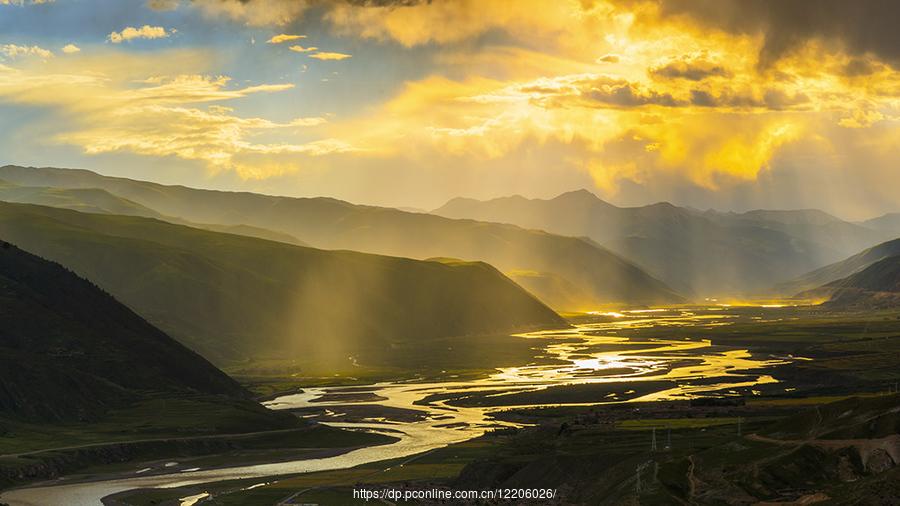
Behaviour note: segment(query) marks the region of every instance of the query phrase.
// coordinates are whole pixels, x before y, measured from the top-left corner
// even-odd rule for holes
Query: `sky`
[[[819,208],[854,221],[900,210],[900,97],[900,2],[889,0],[545,0],[0,0],[0,164],[87,168],[105,174],[192,186],[298,196],[330,196],[359,203],[432,209],[457,196],[488,198],[517,194],[539,199],[584,187],[614,204],[630,206],[665,201],[702,209]]]

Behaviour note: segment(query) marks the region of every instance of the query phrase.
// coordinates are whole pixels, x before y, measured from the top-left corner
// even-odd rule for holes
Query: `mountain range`
[[[194,223],[175,217],[168,217],[146,207],[98,188],[64,188],[23,186],[0,180],[0,201],[35,204],[70,209],[83,212],[148,217],[215,231],[260,238],[300,245],[304,245],[301,241],[290,235],[244,224],[224,225]]]
[[[0,179],[16,185],[70,189],[100,189],[166,216],[191,222],[230,226],[247,225],[290,235],[314,247],[329,249],[346,249],[410,258],[452,257],[470,261],[486,261],[506,273],[548,304],[557,309],[588,309],[607,303],[644,304],[670,303],[685,300],[676,291],[629,261],[588,239],[564,236],[502,224],[448,218],[387,208],[357,205],[330,198],[302,198],[278,197],[251,193],[204,190],[110,177],[83,170],[0,166]]]
[[[565,322],[554,312],[487,263],[448,260],[423,261],[346,251],[328,251],[178,225],[150,218],[86,213],[35,205],[0,203],[0,236],[35,254],[59,263],[89,279],[166,332],[220,366],[248,360],[277,360],[349,365],[351,358],[361,362],[389,360],[392,347],[399,343],[417,343],[425,349],[432,338],[482,334],[506,334],[519,330],[565,326]]]
[[[807,273],[794,279],[776,285],[775,292],[784,295],[793,295],[814,289],[852,275],[865,269],[875,263],[893,256],[900,255],[900,239],[894,239],[866,249],[848,258],[825,266]]]
[[[878,230],[893,236],[900,236],[900,213],[889,213],[882,216],[874,218],[861,222],[860,224],[871,229]]]
[[[833,281],[817,288],[800,293],[799,297],[811,299],[827,299],[824,306],[835,308],[855,308],[862,309],[895,308],[900,307],[900,254],[883,258],[844,278]]]
[[[818,210],[798,210],[794,211],[760,210],[743,213],[704,211],[661,203],[639,207],[617,207],[600,199],[585,189],[546,200],[513,196],[484,201],[462,198],[453,199],[432,213],[456,219],[473,219],[512,224],[572,236],[586,236],[636,263],[677,290],[698,296],[765,293],[774,284],[838,260],[890,237],[887,232],[844,221]]]

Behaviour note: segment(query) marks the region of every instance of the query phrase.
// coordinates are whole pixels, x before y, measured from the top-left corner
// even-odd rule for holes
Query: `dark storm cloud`
[[[838,42],[851,54],[860,55],[870,53],[894,67],[900,67],[900,30],[897,25],[900,18],[900,1],[894,0],[659,0],[662,16],[687,16],[705,25],[737,33],[755,33],[762,32],[765,36],[765,42],[759,56],[759,65],[765,68],[799,45],[811,39]]]
[[[531,86],[520,88],[520,92],[541,95],[534,98],[534,102],[545,107],[557,107],[576,102],[582,105],[604,107],[620,107],[624,108],[648,105],[657,105],[671,107],[689,105],[686,101],[677,99],[668,92],[660,92],[623,79],[606,76],[597,76],[592,78],[573,81],[571,85],[562,89],[549,87]]]
[[[574,106],[604,108],[631,108],[645,106],[678,107],[726,108],[784,110],[794,110],[806,108],[811,98],[800,92],[790,92],[774,87],[759,90],[733,89],[728,86],[710,87],[682,81],[683,85],[672,88],[674,93],[664,90],[658,90],[643,84],[609,76],[596,76],[591,78],[572,81],[563,86],[532,85],[520,87],[517,91],[531,95],[532,104],[547,108]]]
[[[711,62],[700,60],[680,60],[678,61],[673,61],[662,66],[651,68],[650,71],[651,75],[655,77],[671,79],[680,78],[695,81],[699,81],[709,77],[720,76],[724,77],[730,75],[730,72],[722,66]]]

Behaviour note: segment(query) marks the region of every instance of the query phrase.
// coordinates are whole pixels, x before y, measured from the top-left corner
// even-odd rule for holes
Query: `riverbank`
[[[833,393],[877,391],[882,377],[890,376],[891,358],[899,343],[896,320],[861,321],[792,308],[712,308],[693,310],[682,308],[597,315],[597,321],[586,315],[577,327],[518,336],[542,358],[525,365],[497,368],[490,375],[464,379],[451,374],[428,382],[415,375],[406,381],[384,381],[366,385],[305,387],[302,391],[267,401],[266,406],[341,428],[365,429],[399,437],[395,444],[357,449],[340,455],[314,459],[252,464],[230,469],[204,469],[183,473],[105,481],[85,487],[73,486],[34,488],[46,498],[67,494],[85,498],[80,504],[95,506],[100,497],[139,488],[184,487],[194,495],[236,480],[259,494],[274,477],[303,473],[334,473],[358,477],[355,470],[428,452],[450,458],[443,451],[515,427],[534,422],[559,426],[582,417],[613,413],[634,430],[665,419],[688,421],[672,423],[673,427],[688,425],[699,431],[697,418],[706,419],[710,428],[734,424],[739,417],[773,417],[779,403],[788,403],[792,409],[807,401],[802,398]],[[679,414],[678,404],[703,395],[742,400],[743,407],[712,415],[695,409]],[[446,480],[451,471],[434,462]]]
[[[324,458],[366,447],[396,442],[397,438],[380,434],[342,430],[315,423],[308,423],[302,428],[239,434],[229,434],[195,437],[148,439],[101,444],[93,444],[0,456],[0,482],[7,488],[18,485],[41,486],[123,479],[138,475],[145,477],[204,469],[220,469],[264,462],[279,462],[309,458]]]

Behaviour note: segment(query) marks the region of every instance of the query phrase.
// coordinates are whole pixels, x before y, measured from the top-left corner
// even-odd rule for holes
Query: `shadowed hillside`
[[[886,242],[865,250],[844,260],[826,266],[806,274],[788,282],[775,286],[778,292],[787,295],[792,295],[804,291],[810,290],[854,274],[883,259],[900,254],[900,239]]]
[[[442,216],[502,222],[567,235],[586,236],[634,261],[679,291],[704,295],[755,293],[767,290],[776,282],[846,256],[883,238],[883,234],[864,227],[848,223],[818,210],[778,211],[763,210],[740,213],[703,212],[666,203],[626,208],[613,206],[584,189],[563,194],[550,200],[532,199],[515,196],[484,201],[460,198],[454,199],[433,212]]]
[[[73,420],[88,419],[109,408],[120,407],[152,395],[171,396],[189,394],[219,395],[234,399],[245,399],[250,396],[237,383],[196,354],[170,338],[98,288],[59,265],[39,258],[5,242],[0,242],[0,391],[0,415],[39,420]]]
[[[0,169],[0,178],[17,184],[72,188],[101,188],[164,214],[199,223],[246,224],[290,234],[315,247],[331,249],[349,249],[374,253],[423,259],[443,256],[488,262],[505,272],[525,272],[529,275],[516,278],[545,302],[558,309],[589,309],[599,304],[614,302],[649,304],[678,302],[683,299],[666,285],[631,263],[594,243],[573,237],[563,237],[540,231],[526,230],[514,226],[465,220],[454,220],[427,214],[405,212],[394,209],[355,205],[330,198],[287,198],[248,193],[202,190],[108,177],[81,170],[5,166]]]
[[[803,298],[827,298],[826,306],[835,307],[849,307],[870,309],[875,308],[900,307],[900,255],[895,255],[875,262],[864,269],[845,278],[834,281],[815,289],[797,294]]]
[[[90,279],[174,337],[215,362],[224,364],[251,358],[346,364],[355,359],[361,362],[391,360],[393,347],[400,343],[426,344],[438,337],[509,332],[565,324],[559,316],[491,266],[480,262],[428,262],[343,251],[326,251],[180,226],[152,219],[83,213],[39,206],[4,203],[0,205],[0,234],[25,248],[60,263]]]

